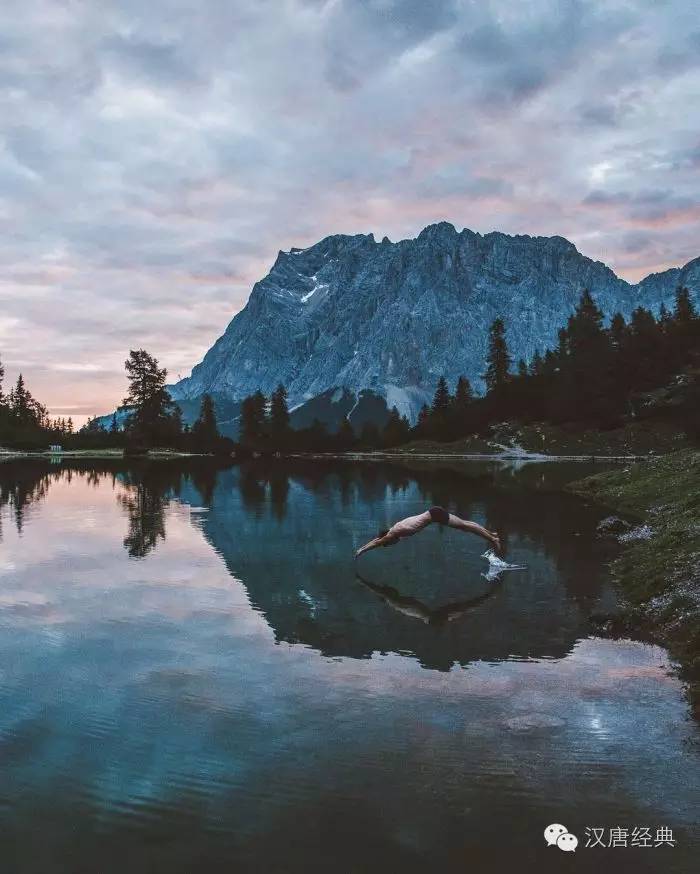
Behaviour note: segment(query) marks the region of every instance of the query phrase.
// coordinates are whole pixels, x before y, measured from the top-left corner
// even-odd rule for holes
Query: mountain
[[[373,424],[382,429],[389,419],[389,410],[383,397],[368,389],[361,390],[357,394],[345,388],[335,388],[322,393],[294,409],[290,416],[290,424],[295,429],[301,429],[312,425],[315,420],[325,425],[330,432],[336,432],[345,418],[352,424],[356,434],[360,433],[366,424]]]
[[[415,239],[376,242],[372,235],[332,235],[307,248],[280,252],[269,274],[254,286],[248,302],[189,376],[170,388],[177,400],[197,399],[205,392],[213,392],[236,401],[259,388],[268,395],[280,381],[286,385],[291,405],[300,405],[328,391],[345,388],[355,393],[368,388],[414,420],[422,403],[431,399],[439,376],[445,375],[452,387],[461,373],[467,375],[477,388],[481,388],[488,327],[498,315],[506,321],[508,345],[515,360],[556,344],[558,329],[564,325],[584,288],[589,289],[608,318],[618,309],[627,316],[640,304],[657,311],[662,303],[671,306],[677,285],[686,284],[697,299],[700,288],[700,260],[650,276],[635,285],[624,281],[604,264],[585,257],[564,237],[511,236],[497,232],[482,235],[444,222],[426,227]]]

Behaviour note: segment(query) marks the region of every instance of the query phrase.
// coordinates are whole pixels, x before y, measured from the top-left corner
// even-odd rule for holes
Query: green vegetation
[[[689,683],[694,708],[700,707],[700,450],[688,449],[620,470],[595,475],[570,485],[571,490],[636,518],[648,527],[648,539],[630,539],[622,555],[611,566],[626,600],[625,622],[629,628],[645,631],[654,639],[665,645],[682,666],[683,674]]]
[[[396,454],[411,455],[459,455],[517,453],[522,450],[528,453],[537,453],[549,456],[604,457],[644,456],[676,451],[689,445],[689,441],[673,423],[641,421],[631,422],[619,428],[603,431],[592,428],[568,428],[544,422],[518,423],[500,423],[490,426],[481,434],[474,434],[449,443],[432,440],[414,440],[393,450]]]

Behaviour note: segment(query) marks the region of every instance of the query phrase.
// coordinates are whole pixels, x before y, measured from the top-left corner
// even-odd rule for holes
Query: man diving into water
[[[390,528],[381,532],[356,552],[355,558],[366,552],[379,547],[387,547],[398,543],[400,539],[412,536],[425,528],[430,524],[434,523],[477,535],[488,541],[499,552],[501,548],[498,532],[490,532],[477,523],[462,519],[441,507],[434,506],[425,512],[414,516],[408,517],[396,523]]]

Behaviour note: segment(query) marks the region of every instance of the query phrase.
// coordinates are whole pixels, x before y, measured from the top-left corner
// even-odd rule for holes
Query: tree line
[[[410,438],[411,428],[407,418],[401,417],[396,408],[392,408],[385,426],[381,430],[374,423],[366,423],[357,434],[347,416],[343,419],[336,433],[330,433],[326,425],[317,419],[308,427],[295,429],[291,426],[287,394],[284,385],[279,384],[268,399],[261,390],[245,398],[241,405],[239,438],[242,446],[253,450],[272,451],[332,451],[341,452],[357,449],[389,448],[405,442]]]
[[[477,397],[467,377],[459,376],[453,394],[444,376],[440,378],[431,404],[424,405],[413,428],[394,406],[383,429],[366,423],[358,433],[346,417],[336,434],[331,434],[319,420],[303,430],[290,429],[286,389],[280,384],[269,400],[260,390],[244,399],[241,409],[241,442],[250,448],[337,451],[394,447],[419,438],[445,442],[488,431],[490,426],[508,419],[525,423],[542,421],[578,429],[593,428],[604,430],[619,427],[632,418],[646,415],[651,392],[672,385],[674,394],[667,406],[651,406],[656,416],[673,422],[691,437],[700,438],[700,318],[686,287],[677,288],[673,312],[662,306],[658,318],[644,306],[636,308],[627,322],[621,313],[614,314],[608,327],[590,292],[584,289],[574,312],[559,333],[556,348],[536,352],[528,363],[521,359],[514,368],[503,319],[497,318],[490,327],[484,375],[486,394]]]
[[[14,445],[26,445],[29,449],[65,439],[74,433],[74,425],[71,417],[51,418],[46,407],[33,396],[27,387],[23,376],[20,372],[16,382],[8,393],[4,393],[4,367],[0,361],[0,444]]]
[[[134,455],[157,446],[195,452],[230,454],[235,445],[232,440],[220,435],[213,398],[208,394],[203,395],[198,417],[191,427],[183,422],[181,409],[173,400],[166,387],[167,369],[160,367],[157,359],[145,350],[132,350],[125,364],[128,385],[128,392],[118,411],[113,414],[109,429],[105,429],[99,419],[93,419],[80,431],[109,445],[121,444]]]
[[[414,428],[393,406],[382,429],[368,421],[358,432],[346,416],[335,434],[318,420],[302,430],[291,427],[286,388],[280,383],[268,399],[261,390],[243,399],[240,410],[240,445],[252,451],[342,451],[396,447],[414,439],[449,441],[488,431],[491,425],[505,420],[548,422],[574,428],[612,429],[635,417],[647,415],[650,407],[657,416],[674,422],[691,436],[700,438],[700,318],[687,288],[678,287],[672,312],[662,306],[658,317],[642,306],[634,310],[628,323],[618,312],[605,327],[603,314],[588,291],[583,291],[573,314],[559,332],[557,346],[513,365],[504,321],[499,317],[490,326],[484,375],[486,394],[477,396],[466,376],[459,377],[452,394],[445,378],[440,377],[431,405],[423,405]],[[122,446],[136,452],[160,445],[188,451],[230,453],[236,445],[219,433],[214,403],[210,395],[203,395],[199,416],[192,427],[183,423],[181,411],[166,389],[167,371],[144,349],[131,351],[125,365],[129,391],[107,429],[95,418],[75,434],[71,419],[51,419],[45,406],[32,397],[21,374],[9,394],[3,394],[3,369],[0,363],[0,443],[21,448],[44,448],[51,443],[62,443],[68,448]],[[654,391],[672,386],[671,399],[666,405],[649,403]]]
[[[51,419],[45,406],[33,397],[20,374],[15,385],[7,396],[3,392],[4,368],[0,362],[0,445],[29,450],[45,449],[52,445],[60,445],[65,449],[123,448],[136,453],[158,446],[186,451],[230,454],[236,444],[219,433],[214,404],[210,395],[203,395],[199,416],[192,426],[183,423],[181,411],[166,389],[167,370],[160,367],[156,358],[143,349],[131,351],[125,365],[128,384],[128,392],[119,409],[113,416],[107,429],[97,417],[92,419],[76,433],[71,418]]]

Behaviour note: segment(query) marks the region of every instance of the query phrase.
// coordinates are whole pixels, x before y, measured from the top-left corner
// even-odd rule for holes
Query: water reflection
[[[448,671],[455,663],[465,665],[474,659],[559,658],[589,631],[588,614],[612,595],[604,589],[603,561],[609,548],[594,537],[599,513],[555,489],[550,477],[563,476],[561,468],[515,471],[489,463],[458,467],[394,464],[352,464],[306,460],[227,466],[193,458],[187,461],[143,462],[126,467],[114,461],[72,463],[58,468],[35,461],[0,466],[0,501],[11,505],[18,530],[28,508],[45,499],[53,483],[70,483],[74,476],[95,487],[104,482],[110,488],[127,521],[123,545],[130,559],[145,559],[167,538],[168,508],[174,505],[197,508],[192,520],[246,588],[252,605],[267,620],[278,641],[306,644],[326,655],[368,658],[375,652],[414,653],[424,666]],[[510,559],[527,567],[485,594],[479,590],[489,576],[478,539],[433,528],[362,564],[364,589],[358,588],[350,556],[379,527],[438,502],[503,534]],[[438,637],[405,620],[408,615],[434,628],[467,613],[479,606],[479,615]],[[378,602],[361,595],[369,590],[395,609],[389,617]],[[496,588],[505,590],[492,600]]]
[[[127,519],[127,531],[123,541],[124,547],[131,558],[143,558],[156,548],[158,542],[166,539],[166,508],[180,497],[185,483],[191,484],[202,497],[203,502],[211,504],[218,471],[227,465],[214,461],[144,461],[125,467],[123,461],[97,460],[81,461],[77,459],[47,462],[43,460],[24,459],[18,462],[0,462],[0,508],[9,507],[17,529],[21,533],[26,514],[46,499],[52,486],[63,484],[69,485],[76,479],[96,488],[106,483],[112,490]],[[2,538],[2,520],[0,516],[0,541]]]
[[[194,460],[184,463],[0,464],[0,518],[5,525],[0,555],[0,827],[4,863],[15,874],[43,871],[219,872],[413,871],[558,871],[567,858],[543,845],[542,827],[560,820],[582,837],[585,826],[672,826],[679,842],[675,850],[610,851],[619,870],[663,872],[694,870],[693,799],[698,791],[696,735],[663,650],[630,641],[606,641],[589,636],[588,614],[613,596],[603,571],[608,548],[593,536],[601,512],[554,489],[565,468],[507,471],[488,464],[463,469],[305,462],[220,468]],[[436,501],[509,532],[509,559],[527,568],[486,583],[481,541],[435,528],[392,549],[368,555],[357,580],[352,553],[378,527]],[[599,870],[601,856],[581,848],[574,859],[577,870]]]
[[[465,665],[477,657],[491,659],[561,657],[589,630],[588,615],[612,596],[605,586],[604,561],[610,548],[594,538],[599,512],[556,490],[546,479],[553,467],[526,481],[494,464],[472,465],[467,469],[386,464],[357,465],[301,461],[289,465],[250,465],[221,472],[206,516],[197,524],[232,572],[246,586],[252,605],[266,618],[277,640],[308,645],[328,656],[370,657],[374,652],[414,653],[424,666],[448,671],[455,663]],[[497,604],[484,605],[485,615],[461,623],[438,638],[398,614],[393,617],[359,590],[350,558],[355,549],[382,526],[438,502],[505,534],[511,560],[528,568],[511,575]],[[408,593],[428,609],[438,611],[441,604],[469,602],[480,593],[488,570],[479,540],[436,528],[362,561],[361,573],[375,585]],[[186,503],[198,504],[203,498],[185,484],[181,497]]]
[[[497,590],[495,584],[486,592],[471,598],[443,605],[437,608],[433,608],[413,596],[401,594],[395,587],[387,585],[379,585],[367,580],[357,573],[356,577],[365,586],[393,609],[402,615],[419,620],[428,625],[439,627],[460,618],[493,596]]]

